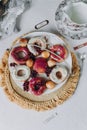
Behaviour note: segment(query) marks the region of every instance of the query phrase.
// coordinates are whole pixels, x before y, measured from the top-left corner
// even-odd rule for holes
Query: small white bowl
[[[63,0],[65,1],[61,2],[57,9],[56,13],[55,14],[55,19],[57,27],[58,32],[64,36],[67,37],[74,39],[78,39],[87,38],[87,0]]]

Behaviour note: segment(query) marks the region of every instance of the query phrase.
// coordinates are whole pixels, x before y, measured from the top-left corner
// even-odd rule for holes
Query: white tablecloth
[[[2,88],[0,88],[0,130],[87,130],[87,64],[87,58],[84,62],[84,66],[82,76],[81,76],[79,84],[73,96],[61,105],[50,111],[42,112],[38,112],[31,110],[27,110],[23,109],[17,105],[9,101],[8,99],[5,95]],[[20,27],[22,27],[22,29],[20,33],[13,35],[5,39],[0,41],[0,58],[1,58],[6,48],[8,48],[15,39],[17,37],[26,32],[28,32],[34,29],[34,25],[38,23],[43,20],[47,19],[50,21],[49,25],[43,28],[44,31],[48,31],[53,33],[57,33],[54,17],[55,17],[55,12],[60,1],[58,0],[32,0],[32,4],[29,10],[27,10],[21,18],[21,22]],[[79,41],[71,40],[73,41],[68,41],[71,45],[72,46],[82,43],[85,41],[87,41],[87,39],[84,39]],[[87,47],[84,48],[80,49],[79,48],[78,52],[83,53],[83,52],[87,52]],[[16,20],[18,21],[18,26],[20,20]]]

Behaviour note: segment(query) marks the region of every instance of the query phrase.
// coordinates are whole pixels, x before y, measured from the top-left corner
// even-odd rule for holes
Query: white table
[[[87,130],[87,68],[86,63],[87,65],[87,60],[85,60],[83,71],[79,84],[76,90],[74,95],[68,100],[61,105],[54,109],[50,111],[42,112],[38,112],[31,110],[27,110],[23,109],[15,104],[9,101],[7,97],[5,95],[1,87],[0,90],[0,130],[44,130]],[[0,58],[1,58],[6,48],[10,48],[9,47],[14,39],[15,41],[15,38],[26,32],[30,31],[35,27],[33,26],[43,20],[47,19],[50,21],[49,25],[43,28],[43,30],[55,33],[57,32],[54,19],[55,12],[60,1],[58,0],[32,0],[32,4],[30,9],[24,13],[23,17],[22,15],[21,25],[22,29],[20,33],[14,35],[9,37],[6,39],[0,41]],[[83,39],[83,40],[77,41],[73,40],[69,43],[73,46],[81,43],[85,41],[87,41],[87,39]],[[80,49],[77,51],[81,53],[87,51],[87,47],[81,49]]]

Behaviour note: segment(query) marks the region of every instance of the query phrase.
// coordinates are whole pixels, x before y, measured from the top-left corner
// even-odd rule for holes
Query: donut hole
[[[35,92],[36,91],[39,90],[40,87],[37,83],[34,87]]]
[[[60,79],[62,78],[62,74],[59,70],[56,74],[57,78]]]
[[[21,51],[17,53],[18,57],[21,59],[25,58],[26,55],[25,52]]]
[[[25,75],[26,74],[24,70],[19,70],[17,73],[17,75],[21,77]]]
[[[56,54],[60,55],[61,54],[60,51],[57,51]]]
[[[35,42],[34,45],[41,46],[43,45],[39,42]]]

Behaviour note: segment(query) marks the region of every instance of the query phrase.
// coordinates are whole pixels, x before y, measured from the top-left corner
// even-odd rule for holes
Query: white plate
[[[61,44],[66,46],[63,40],[58,36],[54,34],[47,32],[34,32],[32,33],[31,33],[23,37],[23,38],[26,37],[30,37],[28,38],[39,36],[45,36],[49,39],[49,43],[52,45],[57,44]],[[59,64],[61,64],[67,66],[69,70],[69,72],[71,72],[72,66],[72,62],[71,53],[69,52],[67,59],[63,62]],[[66,80],[58,85],[57,84],[55,88],[50,90],[51,89],[47,89],[42,95],[48,94],[53,92],[60,88],[67,80],[69,76],[68,76]],[[18,85],[16,86],[19,86],[22,90],[23,88],[23,83],[21,83],[17,81],[14,82]],[[11,63],[13,59],[12,60],[11,56],[9,56],[9,63],[8,61],[9,64]],[[12,67],[10,67],[10,65],[9,66],[10,72],[12,72]],[[19,43],[17,40],[17,44],[15,45],[16,47]],[[26,92],[29,93],[30,95],[30,92]],[[12,74],[11,75],[12,77]]]

